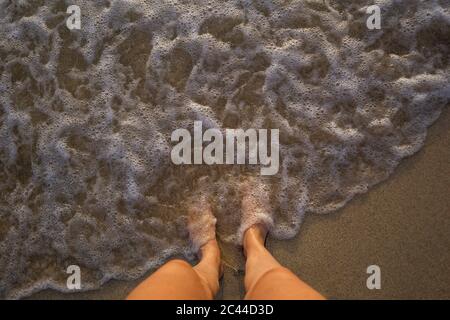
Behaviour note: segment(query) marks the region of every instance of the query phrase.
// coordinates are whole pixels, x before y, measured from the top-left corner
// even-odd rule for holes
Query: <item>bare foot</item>
[[[195,199],[191,199],[188,208],[188,223],[187,228],[188,228],[192,246],[194,251],[201,255],[200,249],[209,242],[216,239],[215,224],[216,226],[216,219],[212,212],[208,197],[202,194]]]
[[[242,184],[241,182],[240,190],[242,194],[241,211],[242,211],[241,224],[239,231],[239,236],[241,241],[244,242],[245,238],[250,234],[258,239],[263,245],[268,232],[269,232],[273,225],[272,210],[270,204],[270,188],[262,181],[253,177],[248,177]],[[244,251],[245,249],[245,242],[244,244]]]
[[[213,215],[208,197],[201,193],[197,198],[190,201],[188,208],[188,228],[193,249],[197,254],[200,259],[199,263],[194,268],[202,282],[211,294],[211,299],[215,296],[219,289],[219,280],[223,275],[223,269],[220,250],[216,238],[216,219]]]

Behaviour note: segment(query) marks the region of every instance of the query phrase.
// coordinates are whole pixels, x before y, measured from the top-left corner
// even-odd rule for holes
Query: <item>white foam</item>
[[[336,1],[205,1],[140,1],[136,0],[76,1],[82,11],[82,30],[70,32],[65,26],[66,6],[58,6],[59,1],[47,0],[45,6],[36,7],[36,1],[0,2],[0,297],[18,298],[48,287],[65,291],[66,266],[79,264],[83,274],[83,289],[95,289],[111,278],[126,279],[136,278],[176,254],[193,257],[186,226],[186,199],[206,187],[213,200],[213,209],[222,241],[238,241],[242,232],[238,187],[241,174],[257,174],[260,168],[227,166],[174,167],[170,161],[170,135],[173,130],[191,126],[195,120],[203,120],[205,127],[280,128],[282,166],[279,174],[267,182],[272,190],[273,235],[279,238],[292,237],[297,233],[305,213],[326,213],[340,208],[356,194],[362,193],[391,174],[401,159],[419,150],[425,139],[427,127],[435,121],[450,98],[449,46],[450,14],[443,1],[396,1],[375,1],[383,10],[383,28],[379,31],[366,31],[364,9],[373,1],[362,1],[349,5]]]

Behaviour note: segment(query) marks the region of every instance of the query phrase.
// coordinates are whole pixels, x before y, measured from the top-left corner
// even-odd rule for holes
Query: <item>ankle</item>
[[[244,242],[249,240],[264,245],[267,234],[267,228],[261,224],[255,224],[245,231],[244,236]]]
[[[220,249],[216,240],[217,239],[212,239],[208,241],[203,245],[201,246],[199,250],[198,255],[202,258],[206,256],[215,256],[219,255],[220,257]]]
[[[267,234],[266,228],[263,226],[258,224],[251,227],[245,231],[243,239],[244,255],[245,253],[246,257],[248,252],[253,250],[254,249],[264,249],[265,247],[265,241]]]
[[[221,261],[221,254],[220,249],[216,240],[217,239],[212,239],[203,245],[200,249],[198,253],[198,254],[200,261],[199,263],[203,262],[215,267],[220,267]]]

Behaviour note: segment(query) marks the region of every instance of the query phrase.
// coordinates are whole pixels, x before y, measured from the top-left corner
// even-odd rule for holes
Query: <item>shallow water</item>
[[[74,263],[81,267],[83,289],[95,289],[110,278],[134,279],[176,253],[192,258],[186,227],[186,199],[200,192],[209,193],[218,223],[218,234],[222,241],[235,242],[239,235],[240,213],[238,183],[246,175],[260,175],[258,166],[173,166],[170,159],[171,132],[179,128],[191,128],[195,120],[202,120],[204,128],[280,128],[281,158],[280,171],[276,176],[262,178],[270,187],[275,220],[274,237],[289,238],[297,233],[304,215],[328,213],[341,207],[356,194],[362,193],[391,174],[401,159],[418,151],[423,144],[428,126],[436,120],[450,99],[450,0],[424,1],[375,1],[382,9],[382,29],[370,31],[366,27],[365,7],[374,1],[250,1],[76,1],[82,12],[82,29],[70,31],[65,24],[67,4],[63,1],[26,0],[14,1],[2,0],[0,8],[0,297],[18,298],[47,287],[66,290],[66,267]]]

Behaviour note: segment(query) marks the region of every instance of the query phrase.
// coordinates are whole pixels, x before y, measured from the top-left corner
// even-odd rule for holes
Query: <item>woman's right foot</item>
[[[243,246],[244,256],[248,257],[247,256],[248,249],[251,245],[252,248],[258,247],[261,248],[265,248],[265,243],[268,232],[267,228],[264,225],[260,224],[256,224],[247,229],[244,233],[243,240]]]
[[[261,181],[252,177],[248,177],[242,184],[241,182],[240,190],[242,194],[241,211],[242,211],[241,224],[239,235],[241,238],[244,248],[244,254],[246,251],[246,242],[250,238],[264,245],[267,234],[273,225],[272,210],[270,203],[270,190],[268,186]]]

